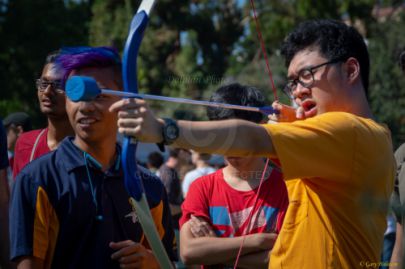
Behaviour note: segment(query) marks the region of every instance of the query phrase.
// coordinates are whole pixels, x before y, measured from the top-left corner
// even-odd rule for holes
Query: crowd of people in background
[[[166,152],[150,151],[145,163],[136,163],[152,216],[165,250],[176,268],[186,268],[198,265],[204,268],[232,268],[237,260],[238,268],[365,268],[367,264],[378,263],[381,268],[402,268],[405,255],[403,224],[405,208],[405,144],[393,154],[388,129],[375,122],[367,104],[369,58],[364,41],[354,28],[333,20],[317,20],[303,23],[286,39],[282,49],[288,69],[288,82],[285,89],[298,105],[296,110],[276,102],[272,106],[281,112],[268,118],[259,112],[240,111],[216,107],[206,109],[209,121],[200,123],[177,121],[179,133],[174,141],[166,141],[161,121],[151,113],[145,102],[133,99],[121,100],[117,96],[102,94],[92,101],[73,102],[66,96],[64,87],[68,78],[73,75],[93,77],[101,87],[118,91],[122,89],[121,59],[116,50],[108,47],[79,47],[65,48],[49,53],[36,84],[40,109],[47,119],[47,127],[33,130],[30,116],[24,112],[14,112],[4,117],[0,132],[0,269],[75,268],[159,268],[158,254],[152,252],[125,188],[121,156],[122,146],[116,139],[118,133],[154,143],[157,138],[167,142]],[[233,83],[217,88],[209,101],[262,108],[265,104],[264,92],[251,86]],[[187,141],[185,133],[205,135],[207,130],[217,135],[213,145],[201,146]],[[225,142],[226,130],[236,130],[235,141]],[[391,203],[393,215],[387,214],[386,202],[393,189]],[[212,162],[212,154],[223,154],[223,163]],[[399,58],[405,77],[405,50]],[[386,215],[392,225],[384,233]],[[372,142],[377,149],[367,146],[364,141]]]

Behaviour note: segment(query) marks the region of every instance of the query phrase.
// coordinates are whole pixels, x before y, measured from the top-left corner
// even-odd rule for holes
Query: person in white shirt
[[[182,187],[183,197],[185,198],[188,191],[189,187],[193,181],[202,176],[212,173],[216,171],[217,170],[209,165],[209,161],[211,157],[211,154],[201,153],[199,153],[193,150],[190,150],[192,154],[191,156],[192,162],[196,167],[196,168],[186,173],[186,174],[182,183]]]

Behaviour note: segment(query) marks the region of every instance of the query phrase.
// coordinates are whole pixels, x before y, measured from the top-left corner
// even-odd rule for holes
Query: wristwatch
[[[162,131],[163,141],[162,141],[165,145],[169,145],[171,144],[178,138],[179,134],[179,129],[177,124],[175,120],[167,118],[163,118],[164,122],[164,127],[163,125]]]

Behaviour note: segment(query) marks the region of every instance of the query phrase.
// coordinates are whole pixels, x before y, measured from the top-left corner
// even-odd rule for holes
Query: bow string
[[[261,31],[260,25],[254,3],[254,0],[250,0],[250,4],[252,11],[255,24],[256,30],[260,45],[264,60],[265,60],[267,70],[269,77],[274,98],[275,101],[278,101],[277,89],[276,89],[273,77],[271,70],[267,53],[265,45]],[[236,269],[238,265],[239,259],[241,255],[246,236],[250,228],[254,215],[255,208],[256,208],[262,186],[266,176],[268,167],[270,162],[270,158],[267,158],[265,164],[261,177],[260,181],[252,209],[249,215],[248,219],[248,223],[247,227],[242,234],[243,238],[238,251],[233,268]]]

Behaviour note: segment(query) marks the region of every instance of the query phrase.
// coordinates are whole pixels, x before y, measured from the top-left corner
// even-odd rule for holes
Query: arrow
[[[243,110],[263,113],[266,115],[281,113],[270,106],[256,107],[252,107],[205,101],[194,100],[190,99],[170,97],[155,95],[134,93],[107,89],[100,89],[97,84],[94,78],[82,76],[72,76],[67,81],[65,89],[67,97],[74,102],[94,100],[98,95],[103,94],[119,96],[124,97],[144,99],[179,103],[213,107],[219,107],[229,109]]]

